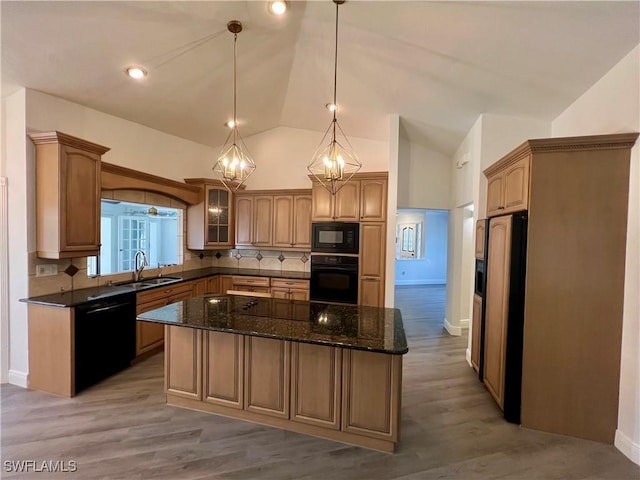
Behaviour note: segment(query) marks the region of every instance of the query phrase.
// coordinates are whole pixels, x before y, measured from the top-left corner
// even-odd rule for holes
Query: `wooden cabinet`
[[[237,195],[235,202],[236,223],[235,224],[235,242],[236,246],[246,245],[247,246],[251,246],[253,241],[253,196],[241,196]]]
[[[486,223],[486,219],[480,219],[476,221],[475,234],[475,246],[474,250],[476,259],[483,260],[485,255],[485,243]]]
[[[219,293],[225,293],[229,290],[233,290],[234,288],[233,281],[233,277],[232,276],[222,275],[224,276],[220,276],[219,287]]]
[[[175,326],[166,326],[166,350],[172,354],[165,354],[165,386],[167,394],[189,399],[202,400],[202,338],[203,332],[200,330]]]
[[[368,179],[360,181],[360,221],[366,222],[369,221],[382,222],[386,221],[387,201],[387,178],[381,178],[379,179]]]
[[[282,249],[289,249],[293,248],[308,249],[311,243],[311,196],[308,190],[280,190],[268,191],[245,192],[236,196],[236,246],[241,247],[251,246],[256,247],[276,247]]]
[[[93,256],[100,254],[101,174],[101,156],[110,149],[58,132],[29,134],[36,147],[36,245],[38,257],[55,259]]]
[[[504,408],[504,388],[506,344],[509,297],[509,281],[508,274],[510,270],[512,216],[507,216],[491,220],[489,228],[489,252],[487,267],[486,303],[485,312],[484,361],[484,382],[489,391],[501,408]]]
[[[225,332],[201,331],[184,327],[168,326],[167,331],[167,347],[165,353],[165,390],[168,404],[245,420],[305,434],[309,434],[393,453],[400,434],[402,356],[377,353],[325,345],[294,342]],[[296,302],[272,301],[285,307]]]
[[[312,189],[312,221],[358,221],[360,208],[360,182],[356,180],[351,180],[344,185],[338,193],[334,196],[318,182],[314,182]]]
[[[192,283],[192,296],[194,297],[203,295],[207,293],[208,293],[208,279],[204,278],[202,279],[194,280]]]
[[[399,438],[401,398],[402,357],[358,350],[343,349],[342,413],[342,430],[366,436],[395,441]]]
[[[177,302],[191,298],[194,294],[194,286],[193,282],[184,282],[173,286],[161,287],[138,293],[136,297],[136,315]],[[138,321],[136,324],[136,356],[161,348],[164,343],[164,329],[163,325],[149,322]]]
[[[273,221],[273,196],[255,196],[253,206],[253,221],[252,225],[253,229],[253,240],[252,245],[265,247],[273,245],[272,235],[273,231],[272,227]]]
[[[471,341],[471,363],[473,368],[477,371],[479,371],[480,357],[480,342],[482,319],[482,297],[474,293],[473,299],[472,316]]]
[[[342,367],[341,349],[333,347],[296,342],[292,344],[291,365],[291,420],[296,422],[317,425],[336,430],[340,429],[340,415]]]
[[[184,181],[192,185],[200,186],[202,190],[202,195],[200,203],[187,207],[187,248],[196,250],[213,249],[234,246],[233,211],[233,196],[219,180],[189,178]]]
[[[274,200],[273,231],[273,246],[284,248],[310,248],[311,242],[311,195],[275,195]]]
[[[230,290],[235,290],[251,292],[257,292],[270,293],[270,278],[266,277],[248,276],[234,276],[230,278],[232,283]],[[224,290],[225,293],[228,290]]]
[[[505,160],[497,162],[484,171],[487,178],[487,216],[494,216],[528,209],[530,156],[522,157],[510,157]]]
[[[293,228],[293,248],[311,249],[311,222],[312,200],[311,194],[294,195]]]
[[[288,419],[290,403],[290,343],[286,341],[250,336],[245,336],[245,366],[246,370],[245,383],[244,409],[250,411],[276,417]]]
[[[211,331],[203,333],[203,402],[218,404],[237,409],[244,409],[244,337],[238,334]]]
[[[325,221],[378,222],[386,222],[388,173],[384,172],[368,172],[357,174],[338,191],[334,196],[317,181],[313,181],[312,190],[312,221],[317,222]]]
[[[309,301],[309,281],[305,280],[283,279],[273,278],[271,281],[271,292],[273,297],[276,298],[292,300],[298,300]]]
[[[359,304],[373,306],[384,306],[384,294],[386,251],[386,223],[362,223],[360,230],[360,253],[359,276]]]
[[[218,275],[207,278],[207,293],[213,294],[222,292],[220,285],[221,285],[221,280],[220,276],[219,277]]]

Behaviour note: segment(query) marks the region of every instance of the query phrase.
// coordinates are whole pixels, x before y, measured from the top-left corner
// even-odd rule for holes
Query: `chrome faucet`
[[[133,275],[136,282],[142,280],[142,276],[144,268],[149,265],[145,253],[141,250],[137,250],[134,258],[135,270]]]

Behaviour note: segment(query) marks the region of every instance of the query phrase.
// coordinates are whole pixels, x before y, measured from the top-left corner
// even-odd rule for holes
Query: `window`
[[[422,222],[419,223],[406,223],[398,224],[397,229],[398,234],[397,239],[396,258],[403,259],[422,258]]]
[[[140,250],[144,252],[150,267],[181,263],[182,241],[182,210],[162,207],[111,200],[102,200],[101,227],[101,252],[99,257],[88,257],[87,270],[89,276],[102,275],[135,270],[135,255]]]

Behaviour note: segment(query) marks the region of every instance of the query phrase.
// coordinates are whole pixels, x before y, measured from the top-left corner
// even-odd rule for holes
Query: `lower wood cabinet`
[[[202,330],[172,326],[166,326],[165,335],[165,389],[168,394],[201,401],[202,395]]]
[[[238,409],[244,408],[244,337],[241,335],[221,332],[205,331],[203,335],[203,401]]]
[[[223,332],[202,331],[184,327],[166,326],[165,383],[168,404],[237,418],[389,452],[393,452],[399,437],[401,399],[402,356]]]
[[[398,356],[350,349],[344,349],[343,354],[342,430],[367,436],[397,441],[399,436],[401,391],[402,357]]]
[[[289,366],[290,362],[290,343],[286,341],[250,336],[245,336],[245,363],[246,367],[244,408],[249,411],[282,418],[289,418],[290,372]]]
[[[291,375],[291,421],[317,425],[338,430],[340,426],[341,382],[342,378],[341,366],[342,362],[342,352],[339,348],[302,343],[292,343]]]
[[[165,288],[159,288],[136,294],[136,315],[180,301],[188,299],[192,297],[196,289],[192,282],[186,282]],[[136,324],[136,357],[146,354],[160,348],[164,343],[164,325],[139,321]]]

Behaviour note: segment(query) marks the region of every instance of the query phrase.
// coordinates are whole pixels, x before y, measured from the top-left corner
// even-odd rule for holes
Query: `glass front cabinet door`
[[[230,194],[225,188],[211,187],[206,187],[206,206],[207,210],[206,215],[206,234],[205,244],[214,246],[227,245],[231,244],[230,231]]]
[[[191,250],[211,250],[215,249],[233,247],[235,239],[233,223],[234,219],[232,194],[218,180],[212,179],[187,178],[184,183],[200,186],[201,190],[199,203],[187,206],[187,248]]]

